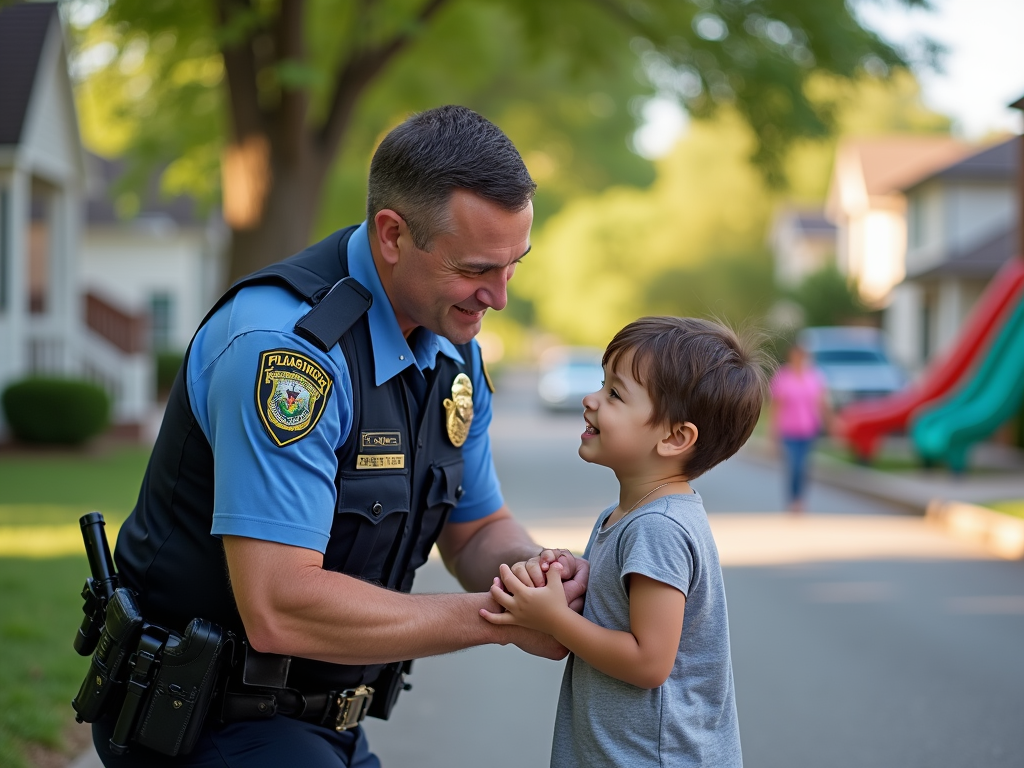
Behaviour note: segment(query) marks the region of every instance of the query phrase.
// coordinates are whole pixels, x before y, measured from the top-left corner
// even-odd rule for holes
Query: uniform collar
[[[375,382],[378,387],[414,363],[421,370],[434,367],[438,351],[459,363],[464,363],[462,356],[451,341],[423,328],[416,335],[416,349],[412,350],[401,331],[392,306],[381,282],[370,250],[367,224],[365,220],[352,234],[348,243],[348,266],[350,275],[366,288],[374,298],[367,314],[374,358]]]

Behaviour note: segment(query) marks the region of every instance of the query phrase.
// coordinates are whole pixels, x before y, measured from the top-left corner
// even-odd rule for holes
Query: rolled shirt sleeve
[[[214,452],[215,495],[212,534],[235,535],[276,542],[325,552],[329,538],[336,500],[335,480],[337,465],[335,451],[351,428],[351,386],[348,369],[293,334],[263,330],[243,333],[235,337],[210,361],[190,359],[189,382],[193,409]],[[302,438],[283,446],[277,445],[265,427],[260,412],[264,405],[257,394],[262,352],[279,349],[294,350],[320,365],[333,382],[316,424]]]

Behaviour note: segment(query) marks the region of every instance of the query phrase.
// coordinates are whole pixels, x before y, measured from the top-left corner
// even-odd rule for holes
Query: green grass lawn
[[[873,459],[868,466],[873,469],[890,472],[895,472],[922,469],[922,463],[914,457],[889,454],[882,452]],[[819,441],[815,448],[816,452],[834,459],[853,464],[858,463],[848,448],[831,442]]]
[[[991,503],[984,505],[990,508],[1008,515],[1024,518],[1024,499],[1017,499]]]
[[[926,468],[918,457],[902,452],[882,449],[865,467],[885,472],[902,473],[918,471]],[[845,446],[836,441],[824,439],[817,442],[814,449],[815,454],[821,455],[850,465],[861,466],[851,451]],[[988,467],[981,467],[971,466],[961,475],[980,477],[1003,474],[1004,470]],[[944,467],[937,467],[939,471],[950,471]]]
[[[87,659],[77,655],[71,645],[82,618],[80,593],[88,571],[77,520],[82,514],[95,510],[103,512],[111,534],[132,509],[149,453],[149,448],[121,448],[100,452],[7,452],[0,454],[0,672],[0,765],[18,768],[30,765],[25,751],[40,747],[59,752],[67,749],[61,736],[75,715],[70,706],[88,666]]]

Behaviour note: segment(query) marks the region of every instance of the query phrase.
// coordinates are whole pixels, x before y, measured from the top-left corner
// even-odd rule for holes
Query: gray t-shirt
[[[597,768],[616,766],[714,766],[718,768],[740,768],[742,760],[730,650],[725,590],[718,554],[699,494],[663,496],[637,509],[603,531],[600,527],[613,508],[601,513],[584,554],[591,566],[584,617],[606,628],[629,632],[629,601],[625,577],[636,572],[674,587],[686,594],[684,622],[675,664],[667,681],[657,689],[642,689],[608,676],[571,654],[568,658],[559,697],[551,761],[552,768]]]

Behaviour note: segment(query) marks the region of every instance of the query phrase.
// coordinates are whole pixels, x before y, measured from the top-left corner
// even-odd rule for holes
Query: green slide
[[[966,470],[968,453],[972,445],[988,437],[1015,414],[1024,399],[1024,301],[1021,301],[1009,317],[978,369],[964,387],[947,399],[917,412],[912,418],[911,437],[918,453],[927,461],[946,463],[955,472]]]

